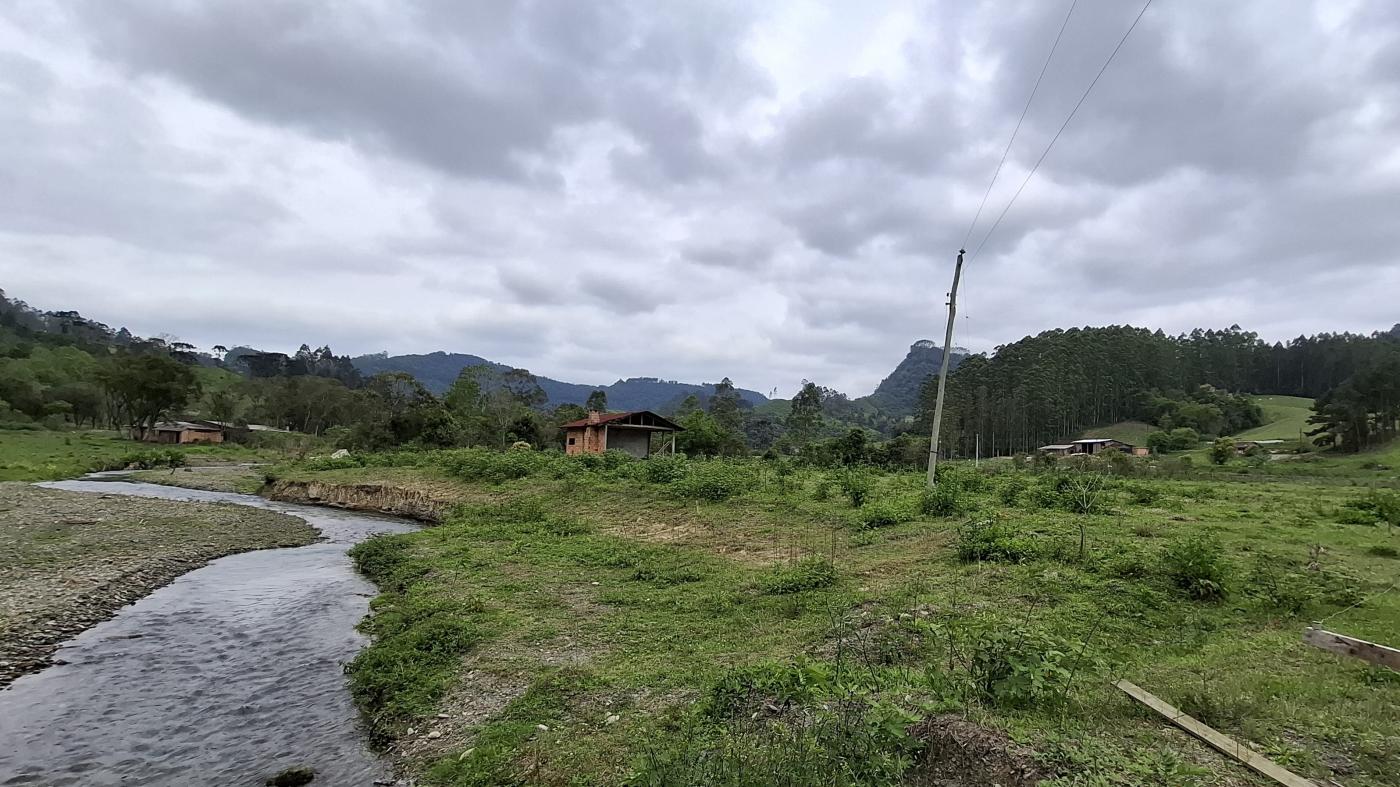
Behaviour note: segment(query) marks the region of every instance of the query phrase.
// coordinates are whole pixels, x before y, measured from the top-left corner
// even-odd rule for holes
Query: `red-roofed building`
[[[570,455],[586,453],[601,453],[608,450],[619,450],[644,459],[651,454],[652,435],[658,433],[672,433],[682,431],[682,427],[650,411],[641,411],[606,413],[594,411],[589,413],[587,418],[563,424],[566,453]],[[674,435],[669,443],[662,451],[674,454],[675,449]]]

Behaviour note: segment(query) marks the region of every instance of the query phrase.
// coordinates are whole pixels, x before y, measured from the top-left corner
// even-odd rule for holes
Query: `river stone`
[[[315,772],[311,767],[299,766],[286,769],[271,777],[264,783],[270,787],[300,787],[313,781],[315,777]]]

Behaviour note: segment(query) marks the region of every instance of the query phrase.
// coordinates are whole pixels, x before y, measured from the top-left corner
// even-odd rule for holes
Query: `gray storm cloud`
[[[0,23],[0,287],[43,308],[74,308],[142,333],[172,332],[194,343],[329,344],[339,352],[465,351],[581,382],[644,375],[705,381],[728,375],[745,387],[789,393],[805,378],[863,395],[899,360],[913,339],[939,335],[950,265],[1067,7],[1063,4],[876,3],[828,7],[803,3],[349,3],[93,2],[6,5]],[[958,343],[980,351],[1050,327],[1131,322],[1176,331],[1238,323],[1274,340],[1309,332],[1384,329],[1398,320],[1390,294],[1400,289],[1400,10],[1393,3],[1155,4],[969,271]],[[1083,0],[1077,7],[989,203],[984,230],[1028,171],[1137,9],[1111,0]],[[158,307],[151,288],[186,293],[179,309]]]

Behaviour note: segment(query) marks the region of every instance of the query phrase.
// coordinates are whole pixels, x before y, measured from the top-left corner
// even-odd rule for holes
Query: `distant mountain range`
[[[545,392],[550,405],[571,403],[583,405],[594,390],[606,391],[609,409],[672,411],[688,396],[693,394],[705,402],[715,389],[712,383],[699,384],[640,377],[620,380],[606,385],[580,384],[537,375],[538,383]],[[366,377],[386,371],[410,373],[434,393],[441,394],[449,388],[464,368],[483,365],[502,371],[510,370],[509,366],[474,355],[439,351],[427,354],[391,355],[380,353],[352,358],[353,365]],[[937,374],[942,362],[942,349],[928,339],[914,343],[905,357],[869,396],[856,400],[869,402],[888,415],[900,418],[916,413],[920,388],[929,377]],[[753,406],[762,405],[770,400],[758,391],[737,388],[742,400]],[[952,368],[967,355],[965,350],[956,347],[952,359]]]
[[[897,417],[911,416],[916,413],[921,388],[929,378],[938,374],[942,364],[942,348],[927,339],[914,342],[905,357],[890,375],[883,380],[872,394],[863,398],[889,415]],[[950,373],[968,354],[966,349],[954,347],[950,359]]]
[[[537,381],[546,394],[550,405],[570,403],[583,405],[594,390],[604,390],[607,395],[609,408],[615,410],[674,410],[686,396],[693,394],[705,401],[714,391],[713,383],[697,384],[649,378],[631,378],[604,385],[593,385],[565,382],[537,375]],[[393,356],[383,353],[354,357],[352,361],[362,374],[368,376],[384,372],[405,372],[411,374],[435,393],[441,394],[447,390],[465,367],[484,365],[503,371],[513,368],[472,354],[439,352]],[[767,402],[768,398],[754,390],[736,389],[743,401],[755,406]]]

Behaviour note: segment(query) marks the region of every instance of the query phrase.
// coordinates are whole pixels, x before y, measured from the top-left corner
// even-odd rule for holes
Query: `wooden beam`
[[[1355,657],[1376,665],[1400,672],[1400,650],[1318,628],[1308,627],[1303,636],[1304,642],[1315,647],[1340,655]]]
[[[1121,680],[1113,684],[1134,699],[1163,715],[1175,725],[1224,754],[1242,763],[1256,772],[1269,778],[1286,787],[1318,787],[1314,782],[1296,775],[1246,746],[1212,728],[1126,680]]]

